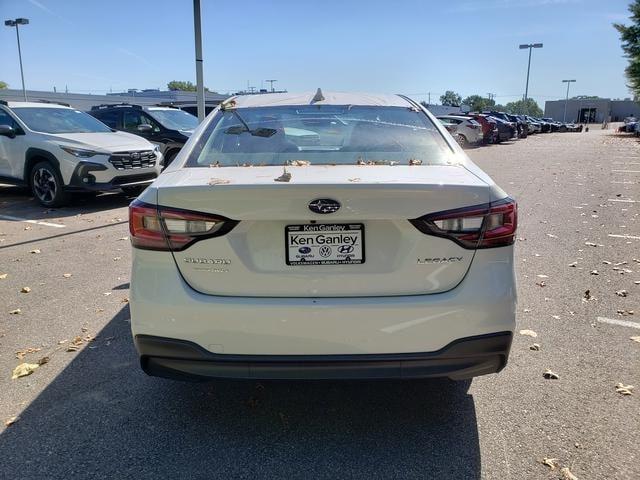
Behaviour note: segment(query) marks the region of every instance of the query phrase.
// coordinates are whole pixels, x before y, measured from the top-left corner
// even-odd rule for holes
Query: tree
[[[0,90],[5,89],[9,88],[8,87],[8,84],[6,82],[2,81],[0,81]]]
[[[446,91],[444,95],[440,96],[440,101],[443,106],[460,106],[462,102],[460,95],[452,91]]]
[[[172,91],[179,91],[196,92],[196,85],[189,81],[178,81],[174,80],[167,83],[167,88]],[[206,87],[203,89],[208,92],[210,90]]]
[[[620,38],[622,43],[622,48],[629,63],[625,70],[626,76],[629,82],[628,86],[632,92],[636,95],[640,94],[640,0],[634,0],[628,8],[631,14],[630,19],[632,24],[628,26],[618,23],[612,24],[620,34]]]
[[[482,97],[479,95],[472,95],[462,100],[462,105],[468,105],[471,109],[473,111],[481,112],[495,106],[495,102],[494,100]]]
[[[506,112],[513,114],[526,114],[535,117],[541,117],[543,113],[542,109],[538,105],[532,98],[527,98],[527,100],[519,100],[514,102],[510,102],[505,105]]]

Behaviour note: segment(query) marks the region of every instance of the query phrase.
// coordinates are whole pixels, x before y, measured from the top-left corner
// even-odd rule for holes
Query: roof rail
[[[174,102],[170,101],[165,101],[167,102],[161,102],[154,105],[154,106],[161,107],[172,108],[179,109],[179,108]]]
[[[142,110],[142,106],[138,105],[131,104],[126,102],[121,102],[123,103],[103,104],[97,105],[91,107],[91,110],[97,110],[106,108],[117,107],[129,107]]]
[[[36,101],[40,103],[53,104],[57,104],[62,106],[71,107],[71,105],[70,104],[58,101],[47,100],[43,99],[39,99]]]

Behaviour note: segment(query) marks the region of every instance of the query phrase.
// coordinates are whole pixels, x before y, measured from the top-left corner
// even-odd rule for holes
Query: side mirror
[[[16,132],[15,129],[8,125],[0,125],[0,136],[6,136],[10,138],[14,138],[16,136]]]
[[[142,133],[148,133],[152,131],[153,129],[153,127],[151,125],[147,124],[141,124],[137,126],[137,130]]]

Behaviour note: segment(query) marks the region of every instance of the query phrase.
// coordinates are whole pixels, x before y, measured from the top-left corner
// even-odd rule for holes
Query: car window
[[[174,130],[192,131],[198,126],[198,118],[189,113],[178,109],[157,108],[150,108],[149,111],[150,115],[166,128]]]
[[[138,126],[144,124],[148,124],[153,127],[153,131],[158,132],[160,131],[160,128],[156,121],[150,118],[150,117],[140,110],[125,110],[123,117],[123,129],[134,132],[138,132]]]
[[[13,111],[27,126],[30,129],[34,131],[53,134],[64,133],[88,133],[111,132],[110,128],[92,116],[84,112],[69,108],[31,107],[14,107]]]
[[[4,110],[0,109],[0,125],[6,125],[11,127],[15,129],[19,128],[16,121],[6,112]]]
[[[439,131],[424,112],[404,107],[313,105],[241,108],[218,112],[194,147],[185,166],[190,167],[217,165],[221,166],[256,165],[282,165],[288,162],[301,161],[316,165],[356,164],[360,162],[379,164],[420,164],[424,165],[445,164],[451,160],[452,151]]]
[[[120,113],[116,109],[111,111],[105,111],[95,112],[93,115],[101,121],[110,127],[115,129],[118,128]]]

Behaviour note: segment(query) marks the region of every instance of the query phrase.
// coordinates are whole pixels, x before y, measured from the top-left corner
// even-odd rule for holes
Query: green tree
[[[622,43],[622,48],[628,60],[628,64],[625,70],[626,76],[629,82],[628,86],[632,92],[636,95],[640,94],[640,0],[635,0],[629,5],[628,9],[631,14],[630,19],[632,23],[629,26],[618,23],[612,24],[620,34],[620,38]]]
[[[179,91],[196,92],[196,85],[189,81],[178,81],[174,80],[167,83],[167,88],[172,91]],[[208,92],[210,90],[206,87],[203,89]]]
[[[519,100],[514,102],[510,102],[505,105],[505,111],[512,114],[525,114],[530,115],[534,117],[541,117],[543,113],[542,109],[538,105],[531,97],[526,100]]]
[[[8,84],[6,82],[2,81],[0,81],[0,90],[5,89],[9,88],[8,87]]]
[[[472,95],[462,100],[462,105],[468,105],[471,109],[473,111],[481,112],[495,106],[495,101],[491,99],[483,97],[479,95]]]
[[[461,96],[453,91],[446,91],[444,95],[440,96],[440,101],[443,106],[460,106],[462,102]]]

